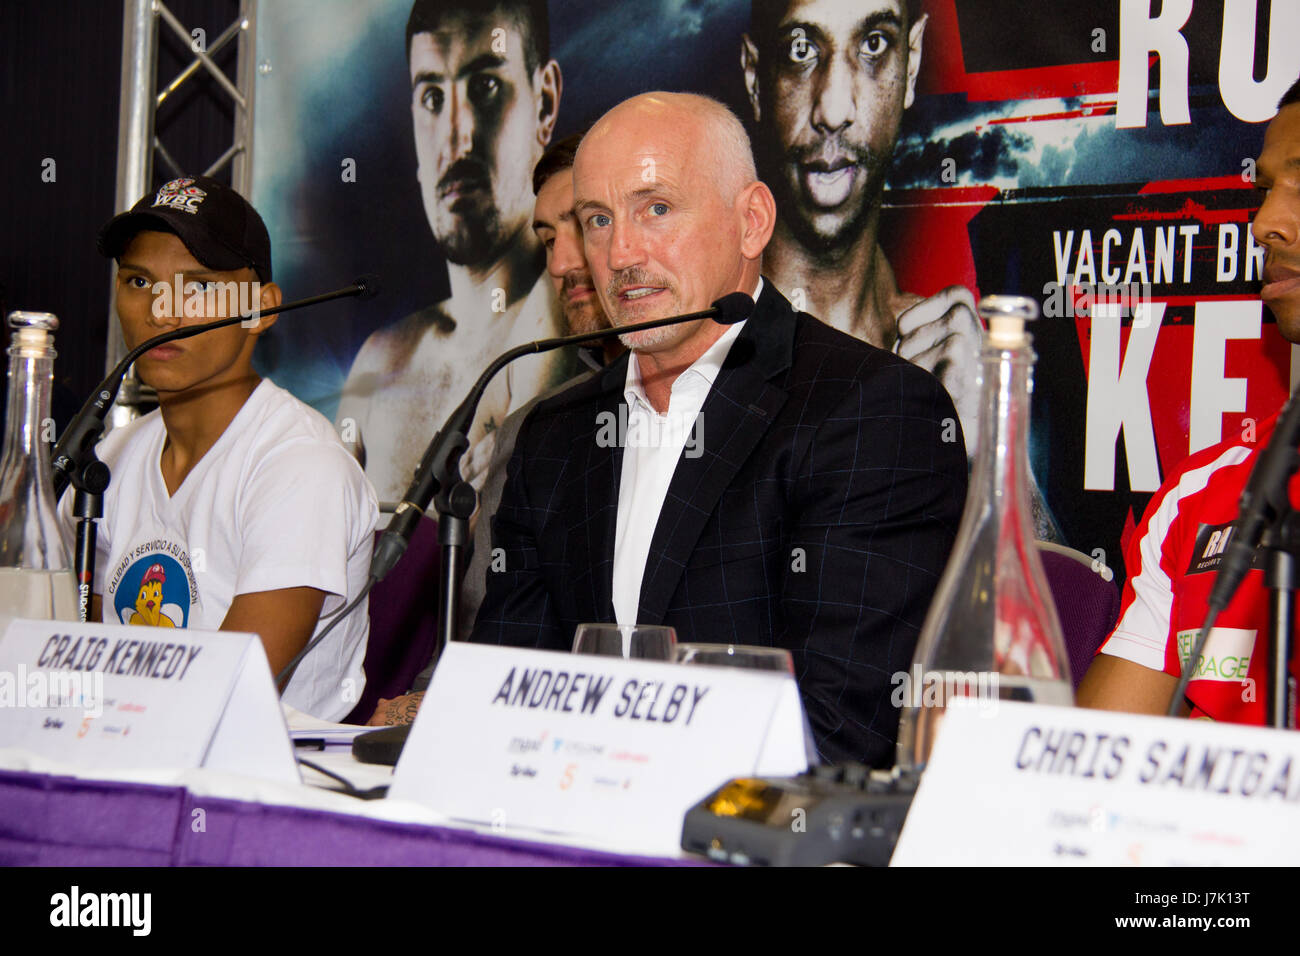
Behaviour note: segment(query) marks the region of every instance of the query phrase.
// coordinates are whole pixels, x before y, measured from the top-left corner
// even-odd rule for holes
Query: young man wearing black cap
[[[374,491],[325,418],[252,370],[256,340],[276,320],[270,315],[155,348],[137,360],[138,375],[159,394],[159,410],[107,435],[98,452],[114,473],[100,526],[93,611],[107,622],[196,627],[258,633],[274,673],[283,668],[317,630],[319,620],[349,601],[365,583],[377,513]],[[105,226],[99,238],[101,252],[117,260],[116,305],[128,348],[180,325],[199,324],[233,314],[240,303],[267,310],[282,301],[272,277],[270,240],[259,214],[235,190],[204,177],[174,179]],[[362,664],[369,627],[365,602],[299,665],[283,692],[286,703],[321,718],[339,720],[353,708],[364,684]]]

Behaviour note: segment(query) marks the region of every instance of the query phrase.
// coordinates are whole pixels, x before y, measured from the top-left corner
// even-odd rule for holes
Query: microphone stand
[[[88,622],[93,588],[97,535],[97,521],[103,516],[103,498],[111,479],[110,468],[97,458],[93,446],[83,457],[83,463],[71,478],[75,491],[73,511],[77,520],[74,562],[74,570],[78,584],[78,611],[80,623]]]
[[[1271,590],[1269,629],[1271,651],[1268,662],[1265,702],[1270,727],[1295,729],[1297,687],[1289,666],[1294,654],[1295,593],[1300,582],[1300,517],[1288,505],[1266,532],[1260,547],[1266,550],[1265,584]]]
[[[467,434],[486,386],[499,370],[520,357],[656,327],[711,317],[726,325],[745,319],[754,307],[753,300],[743,293],[733,293],[716,301],[709,309],[625,326],[525,343],[498,356],[479,377],[468,394],[431,441],[416,470],[413,481],[376,547],[369,576],[375,581],[382,580],[402,556],[431,498],[438,516],[442,563],[439,585],[439,622],[433,657],[435,665],[447,643],[456,639],[465,548],[469,540],[468,521],[477,506],[477,493],[460,475],[460,460],[469,445]]]
[[[499,356],[480,377],[461,406],[453,413],[430,447],[435,476],[440,487],[432,502],[438,515],[439,537],[442,555],[439,584],[439,621],[433,660],[437,661],[448,642],[455,640],[458,634],[461,586],[465,568],[465,550],[469,543],[469,521],[477,506],[477,491],[460,476],[460,461],[469,446],[467,434],[486,386],[501,368],[520,357],[609,337],[613,334],[622,334],[624,330],[603,329],[592,332],[525,343]],[[700,315],[657,320],[638,324],[637,328],[651,328],[715,314],[717,310],[707,310]]]
[[[460,477],[459,460],[466,448],[460,448],[449,476],[453,482],[448,489],[439,491],[434,500],[434,506],[438,516],[439,539],[442,552],[442,563],[439,584],[439,621],[434,656],[436,662],[446,644],[456,638],[460,607],[460,586],[465,570],[465,550],[469,543],[469,520],[477,506],[477,494],[474,488]]]
[[[477,492],[460,476],[459,461],[468,447],[467,433],[487,383],[501,368],[518,357],[681,322],[711,318],[726,326],[747,319],[756,303],[745,293],[734,292],[715,301],[708,310],[629,325],[525,343],[506,352],[492,362],[429,444],[410,485],[374,551],[367,588],[383,579],[403,555],[431,498],[438,515],[443,570],[439,582],[439,623],[433,656],[434,667],[448,643],[456,638],[464,548],[468,540],[468,520],[477,505]],[[361,762],[396,765],[413,724],[400,724],[357,735],[353,742],[352,754]],[[322,640],[335,621],[330,622],[276,678],[284,679],[307,653]]]
[[[1264,563],[1266,586],[1271,590],[1269,632],[1272,643],[1268,662],[1265,707],[1270,727],[1293,728],[1295,724],[1297,689],[1289,670],[1294,648],[1295,594],[1300,578],[1296,562],[1300,555],[1300,530],[1289,500],[1290,480],[1300,466],[1300,388],[1279,413],[1278,426],[1260,456],[1241,495],[1230,541],[1221,561],[1208,601],[1208,614],[1194,642],[1168,705],[1167,716],[1178,716],[1189,685],[1199,667],[1208,638],[1219,615],[1229,604],[1247,573],[1259,561],[1261,549],[1268,555]]]
[[[56,504],[70,483],[75,489],[73,512],[77,520],[74,571],[78,583],[80,621],[87,622],[93,588],[98,520],[103,515],[103,499],[111,480],[110,469],[97,458],[95,450],[105,428],[104,421],[130,366],[140,356],[157,346],[266,315],[277,314],[344,297],[371,298],[379,292],[378,278],[364,275],[348,287],[279,306],[188,327],[181,327],[148,339],[130,351],[98,386],[69,424],[52,451],[51,462]]]

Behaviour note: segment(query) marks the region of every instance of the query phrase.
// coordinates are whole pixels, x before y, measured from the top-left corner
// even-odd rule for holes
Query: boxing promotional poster
[[[294,296],[369,272],[383,276],[384,296],[364,306],[333,304],[302,324],[281,323],[267,335],[260,370],[327,415],[361,458],[381,500],[398,499],[424,446],[490,360],[510,345],[569,332],[543,268],[543,250],[532,228],[532,166],[549,143],[582,130],[616,102],[654,88],[705,93],[729,105],[749,129],[759,173],[777,197],[778,227],[764,257],[764,273],[799,309],[929,369],[949,388],[970,453],[975,451],[980,295],[1028,294],[1040,303],[1031,442],[1039,531],[1124,573],[1121,548],[1165,474],[1190,453],[1253,427],[1280,407],[1300,367],[1258,296],[1262,256],[1248,229],[1258,202],[1252,166],[1278,99],[1300,71],[1300,6],[1251,0],[1086,0],[1066,5],[997,0],[648,0],[634,4],[555,0],[484,12],[491,4],[450,0],[284,0],[257,10],[253,202],[264,214],[277,255],[277,281]],[[555,353],[512,366],[486,394],[462,470],[473,483],[487,466],[494,428],[512,411],[576,372],[576,356]]]

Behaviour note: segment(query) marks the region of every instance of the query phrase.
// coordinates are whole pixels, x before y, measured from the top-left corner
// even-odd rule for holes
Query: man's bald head
[[[710,97],[693,93],[655,92],[636,96],[615,106],[597,122],[588,135],[599,134],[602,128],[625,121],[636,123],[689,124],[695,143],[700,149],[700,158],[710,172],[723,198],[729,201],[734,200],[742,189],[757,179],[756,167],[749,137],[741,120],[725,105]]]
[[[722,104],[701,95],[656,92],[638,96],[617,105],[596,122],[579,147],[574,166],[575,203],[589,266],[607,314],[616,326],[701,309],[734,290],[750,293],[757,284],[762,251],[770,237],[776,213],[769,189],[756,179],[748,138],[740,121]],[[695,327],[678,326],[642,333],[628,347],[644,350],[687,340]]]

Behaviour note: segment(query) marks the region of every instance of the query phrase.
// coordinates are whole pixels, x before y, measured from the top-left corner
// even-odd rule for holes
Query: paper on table
[[[327,746],[348,746],[357,735],[377,728],[347,724],[328,722],[299,711],[288,705],[281,703],[291,740],[316,739],[323,740]]]

